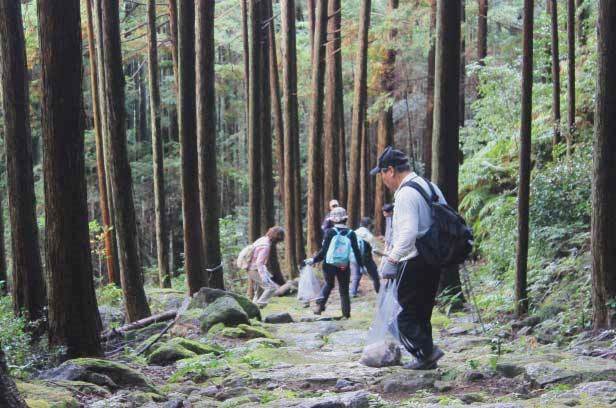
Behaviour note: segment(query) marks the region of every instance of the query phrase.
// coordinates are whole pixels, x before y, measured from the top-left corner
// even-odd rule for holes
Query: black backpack
[[[472,251],[473,245],[473,237],[472,232],[462,217],[450,205],[439,203],[439,198],[432,184],[429,180],[424,179],[430,188],[431,196],[429,196],[419,184],[413,181],[403,184],[418,191],[431,208],[432,224],[426,234],[416,240],[416,248],[428,264],[439,267],[444,267],[458,265],[467,260]]]

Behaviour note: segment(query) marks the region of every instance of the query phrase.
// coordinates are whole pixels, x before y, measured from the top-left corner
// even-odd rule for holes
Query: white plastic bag
[[[397,319],[399,314],[402,309],[397,300],[397,292],[398,286],[396,281],[392,280],[388,280],[386,284],[380,290],[377,300],[377,308],[375,316],[367,336],[367,345],[388,341],[392,341],[398,344],[399,342],[398,320]]]
[[[300,277],[298,285],[298,294],[297,299],[303,302],[309,302],[318,299],[320,296],[321,288],[321,284],[314,271],[310,265],[305,265],[300,271]]]

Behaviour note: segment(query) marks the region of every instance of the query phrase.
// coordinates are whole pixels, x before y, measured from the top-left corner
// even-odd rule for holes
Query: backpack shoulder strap
[[[335,231],[335,235],[340,235],[340,230],[338,228],[334,227],[335,228],[331,228]]]
[[[438,202],[439,200],[439,198],[438,194],[437,194],[433,184],[430,180],[427,179],[422,177],[422,179],[426,182],[429,187],[432,197],[433,202]]]
[[[404,183],[402,187],[410,187],[414,189],[420,193],[420,194],[424,199],[428,205],[430,205],[434,202],[431,198],[421,186],[416,182],[411,180],[405,183]]]

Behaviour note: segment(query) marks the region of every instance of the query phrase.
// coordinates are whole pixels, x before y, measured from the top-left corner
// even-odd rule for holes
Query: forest
[[[474,406],[509,407],[614,406],[616,391],[616,80],[616,2],[607,0],[0,0],[0,407],[383,407]],[[337,275],[338,290],[311,310],[301,294],[305,271],[314,269],[315,284],[329,286],[329,252],[323,266],[314,265],[330,237],[322,222],[335,218],[331,200],[346,210],[334,228],[371,229],[371,249],[380,273],[391,259],[387,242],[390,232],[397,241],[396,204],[379,156],[390,145],[405,153],[411,171],[433,182],[473,231],[473,250],[464,264],[439,268],[434,312],[430,305],[426,330],[445,356],[422,372],[400,363],[416,354],[398,338],[392,344],[393,362],[374,367],[364,362],[391,281],[377,277],[350,284]],[[266,237],[268,260],[258,267],[256,255],[240,266],[243,249],[257,252]],[[382,210],[393,203],[393,222]]]

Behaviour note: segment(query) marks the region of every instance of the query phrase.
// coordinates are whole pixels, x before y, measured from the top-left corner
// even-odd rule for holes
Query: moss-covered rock
[[[244,324],[240,324],[238,327],[246,333],[245,338],[255,339],[256,338],[274,338],[274,336],[264,328],[256,327]]]
[[[168,365],[173,363],[179,360],[188,358],[195,357],[197,354],[189,350],[178,344],[174,344],[169,342],[156,348],[148,357],[148,363],[155,365]]]
[[[207,288],[202,288],[194,294],[188,309],[201,308],[205,308],[212,303],[221,297],[230,296],[234,298],[241,306],[249,317],[250,318],[255,318],[261,321],[261,313],[259,308],[246,297],[233,293],[217,289]]]
[[[243,338],[246,336],[246,332],[242,329],[238,327],[225,327],[219,332],[222,337],[233,338]]]
[[[201,318],[201,329],[202,333],[206,333],[212,326],[218,323],[222,323],[228,327],[234,327],[243,324],[249,324],[249,317],[237,301],[233,297],[225,296],[217,299],[212,303],[207,306]]]
[[[261,348],[276,348],[281,347],[285,345],[284,341],[280,339],[274,338],[260,337],[262,338],[258,338],[252,339],[246,342],[246,344],[250,349]]]
[[[199,341],[187,339],[182,337],[177,337],[172,339],[169,343],[180,345],[186,349],[191,351],[198,355],[206,354],[210,354],[219,355],[223,353],[223,348],[217,345],[209,343],[204,343]]]
[[[63,388],[49,386],[38,383],[31,383],[21,382],[17,381],[16,384],[18,390],[23,397],[30,408],[79,408],[80,406],[79,402],[74,398],[71,392]]]

